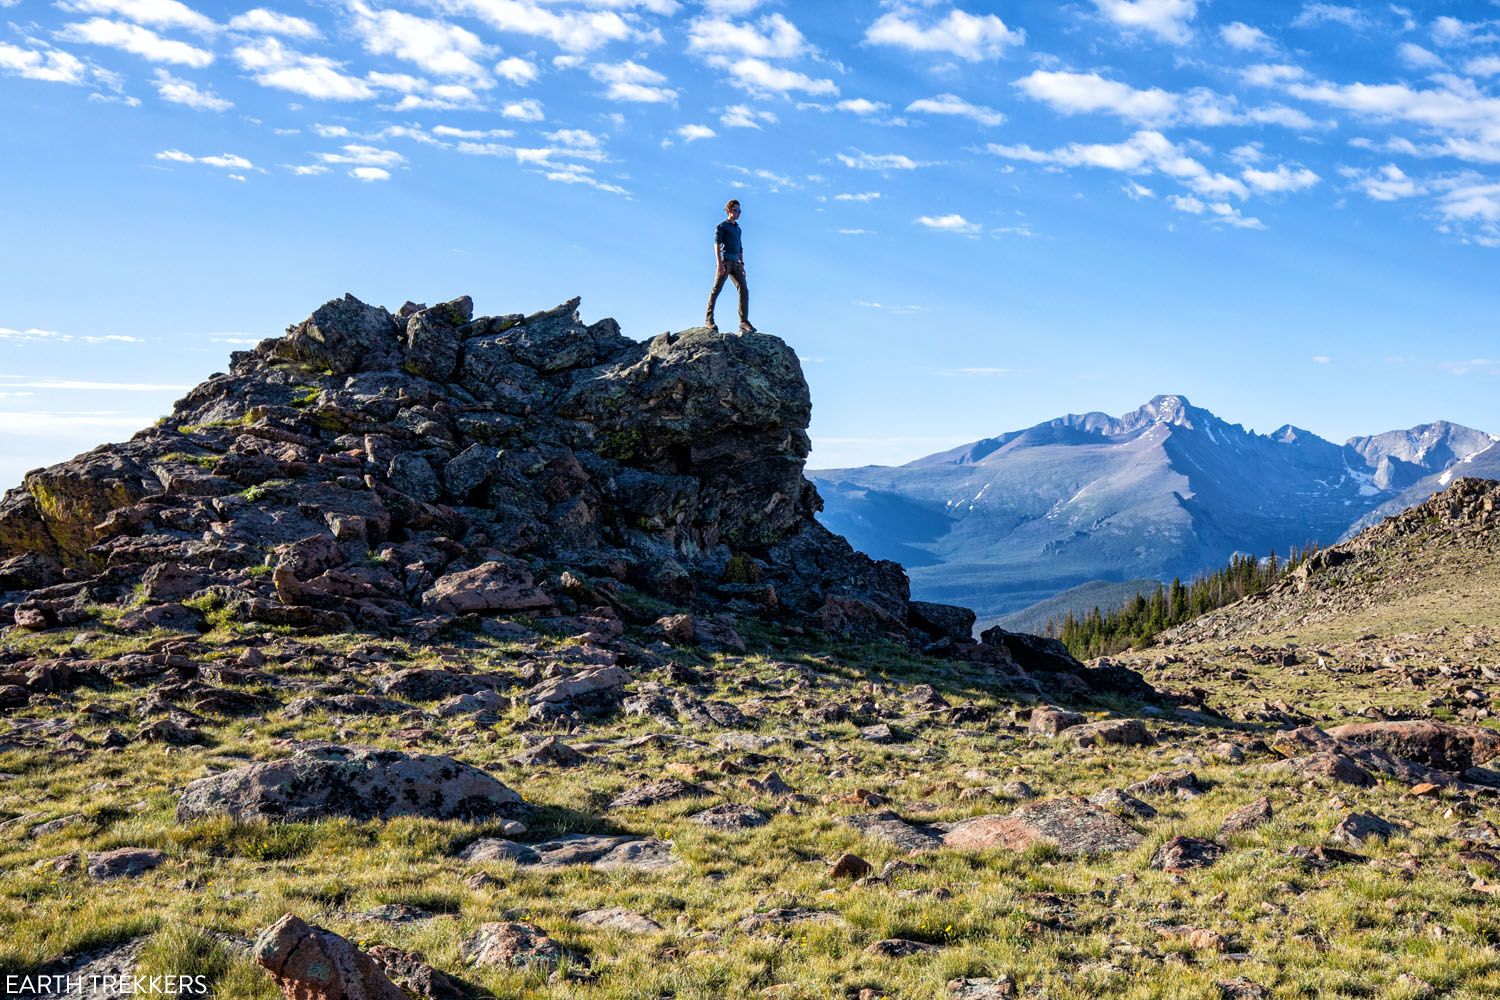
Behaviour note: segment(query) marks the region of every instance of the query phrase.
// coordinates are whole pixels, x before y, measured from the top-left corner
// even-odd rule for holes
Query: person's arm
[[[725,266],[722,255],[722,251],[723,245],[720,241],[717,229],[714,244],[715,265],[716,277],[722,277],[725,273]]]

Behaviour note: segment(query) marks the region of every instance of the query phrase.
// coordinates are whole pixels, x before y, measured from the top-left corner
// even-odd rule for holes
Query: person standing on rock
[[[741,231],[738,222],[741,212],[740,201],[732,199],[725,204],[726,219],[718,224],[715,234],[714,250],[716,265],[716,277],[706,310],[706,327],[713,332],[718,332],[714,314],[715,304],[727,278],[733,280],[738,292],[739,333],[746,334],[757,332],[749,320],[749,296],[745,268]]]

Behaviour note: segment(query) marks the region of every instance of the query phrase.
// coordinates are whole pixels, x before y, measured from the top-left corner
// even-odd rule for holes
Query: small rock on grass
[[[617,907],[589,910],[578,915],[576,921],[585,925],[608,930],[613,930],[632,935],[639,935],[659,932],[664,929],[658,922],[637,912]]]
[[[371,957],[337,934],[308,924],[292,914],[287,914],[259,934],[253,949],[254,958],[268,970],[288,1000],[405,1000],[405,994],[387,978],[382,968]]]
[[[1273,810],[1269,797],[1261,797],[1255,801],[1230,813],[1222,822],[1219,831],[1219,836],[1223,837],[1253,829],[1270,821],[1273,817]]]
[[[949,980],[946,986],[945,997],[949,1000],[1010,1000],[1019,996],[1015,980],[1009,974],[996,977],[965,978]]]
[[[1170,873],[1177,873],[1213,865],[1222,855],[1225,849],[1216,842],[1192,837],[1178,836],[1170,839],[1155,852],[1150,860],[1150,866]]]
[[[135,878],[163,864],[167,859],[167,854],[158,850],[135,848],[122,848],[116,850],[91,854],[88,860],[87,871],[90,878],[96,881],[107,881],[122,878]]]
[[[938,949],[933,945],[907,939],[894,938],[878,941],[868,946],[865,950],[866,955],[890,958],[903,958],[932,952]]]
[[[489,922],[482,925],[461,944],[461,953],[465,960],[476,966],[495,967],[555,966],[563,959],[563,949],[539,927],[533,924],[516,922]]]
[[[1399,828],[1387,821],[1370,813],[1351,813],[1336,825],[1330,833],[1330,839],[1354,847],[1363,846],[1366,841],[1372,839],[1385,840],[1400,832]]]

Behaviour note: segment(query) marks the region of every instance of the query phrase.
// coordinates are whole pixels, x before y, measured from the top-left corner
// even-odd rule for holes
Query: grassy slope
[[[288,910],[359,941],[417,948],[440,968],[505,997],[647,998],[796,997],[937,997],[952,976],[1011,974],[1049,998],[1215,998],[1219,980],[1246,975],[1282,997],[1500,996],[1500,911],[1473,883],[1500,873],[1459,859],[1454,830],[1500,817],[1492,803],[1410,797],[1402,787],[1307,787],[1265,770],[1266,753],[1228,764],[1215,745],[1253,735],[1157,719],[1157,747],[1083,749],[1033,736],[1009,721],[1011,702],[974,669],[915,657],[887,646],[839,646],[759,634],[759,656],[706,658],[684,649],[677,658],[706,667],[720,699],[762,708],[758,734],[777,740],[753,766],[711,745],[723,731],[681,730],[706,748],[622,748],[610,742],[664,729],[655,721],[616,716],[568,739],[595,748],[590,763],[572,770],[518,768],[506,761],[519,750],[519,708],[493,729],[444,720],[416,748],[486,766],[544,810],[532,833],[617,829],[671,839],[684,863],[666,873],[534,872],[501,863],[470,867],[451,855],[486,827],[413,820],[267,825],[174,821],[176,790],[211,769],[280,754],[275,741],[290,736],[401,747],[393,719],[217,720],[212,749],[134,745],[120,752],[15,750],[1,754],[0,818],[37,814],[0,832],[0,972],[22,971],[71,950],[150,933],[145,972],[212,971],[221,997],[274,997],[268,977],[203,936],[205,929],[249,937]],[[1188,766],[1212,787],[1197,800],[1154,800],[1161,817],[1136,826],[1148,835],[1141,849],[1113,859],[1066,861],[1037,849],[1025,855],[934,853],[887,886],[857,886],[827,878],[827,861],[850,849],[879,866],[899,854],[839,822],[862,808],[837,801],[858,787],[881,793],[905,816],[945,821],[1012,808],[997,786],[1021,778],[1046,795],[1120,786],[1174,766]],[[1494,661],[1494,649],[1471,646],[1495,634],[1500,560],[1401,587],[1363,611],[1292,613],[1264,624],[1257,640],[1324,648],[1341,664],[1351,664],[1375,632],[1423,657]],[[1249,644],[1248,633],[1172,647],[1176,661],[1152,668],[1157,652],[1138,658],[1164,686],[1202,685],[1225,713],[1278,697],[1331,722],[1370,706],[1416,706],[1433,692],[1401,689],[1380,673],[1257,667],[1224,647]],[[810,722],[799,700],[897,703],[901,689],[920,682],[994,709],[990,724],[968,728],[911,720],[909,742],[882,746],[861,741],[854,725]],[[457,950],[465,934],[483,920],[531,919],[592,962],[594,977],[551,982],[543,972],[466,969]],[[1179,877],[1149,868],[1150,853],[1172,834],[1212,837],[1225,814],[1265,793],[1278,810],[1271,825],[1230,839],[1231,849],[1217,866]],[[1349,810],[1367,810],[1410,825],[1410,834],[1362,849],[1371,863],[1310,875],[1288,862],[1288,846],[1318,844]],[[123,846],[160,847],[172,861],[138,880],[97,885],[44,861]],[[669,772],[697,776],[717,797],[603,815],[615,792]],[[16,715],[70,718],[91,741],[104,732],[80,707],[101,705],[128,714],[139,690],[83,691]],[[392,669],[460,658],[482,670],[511,668],[516,649],[492,643],[475,649],[399,646]],[[747,802],[775,815],[768,827],[741,833],[708,832],[685,818],[713,801]],[[595,906],[624,906],[652,917],[667,929],[638,939],[579,925],[572,917]],[[744,916],[782,905],[829,910],[840,919],[755,936],[736,929]],[[433,919],[400,925],[357,921],[348,914],[397,901],[437,912]],[[893,935],[942,945],[934,954],[896,960],[863,955],[866,944]],[[744,787],[773,770],[815,801],[783,806]],[[1228,938],[1228,954],[1194,950],[1170,928],[1215,928]],[[36,822],[78,812],[83,820],[38,840],[23,835]],[[58,651],[74,639],[67,631],[25,640]],[[122,639],[83,640],[93,654],[120,650]],[[473,889],[464,878],[482,867],[496,881]],[[208,638],[238,652],[241,638],[220,630]]]

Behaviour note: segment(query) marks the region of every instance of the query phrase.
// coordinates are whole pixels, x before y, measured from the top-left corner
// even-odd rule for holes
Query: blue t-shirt
[[[727,219],[717,224],[715,240],[717,246],[722,247],[721,260],[740,262],[743,258],[743,252],[740,226],[735,222]]]

